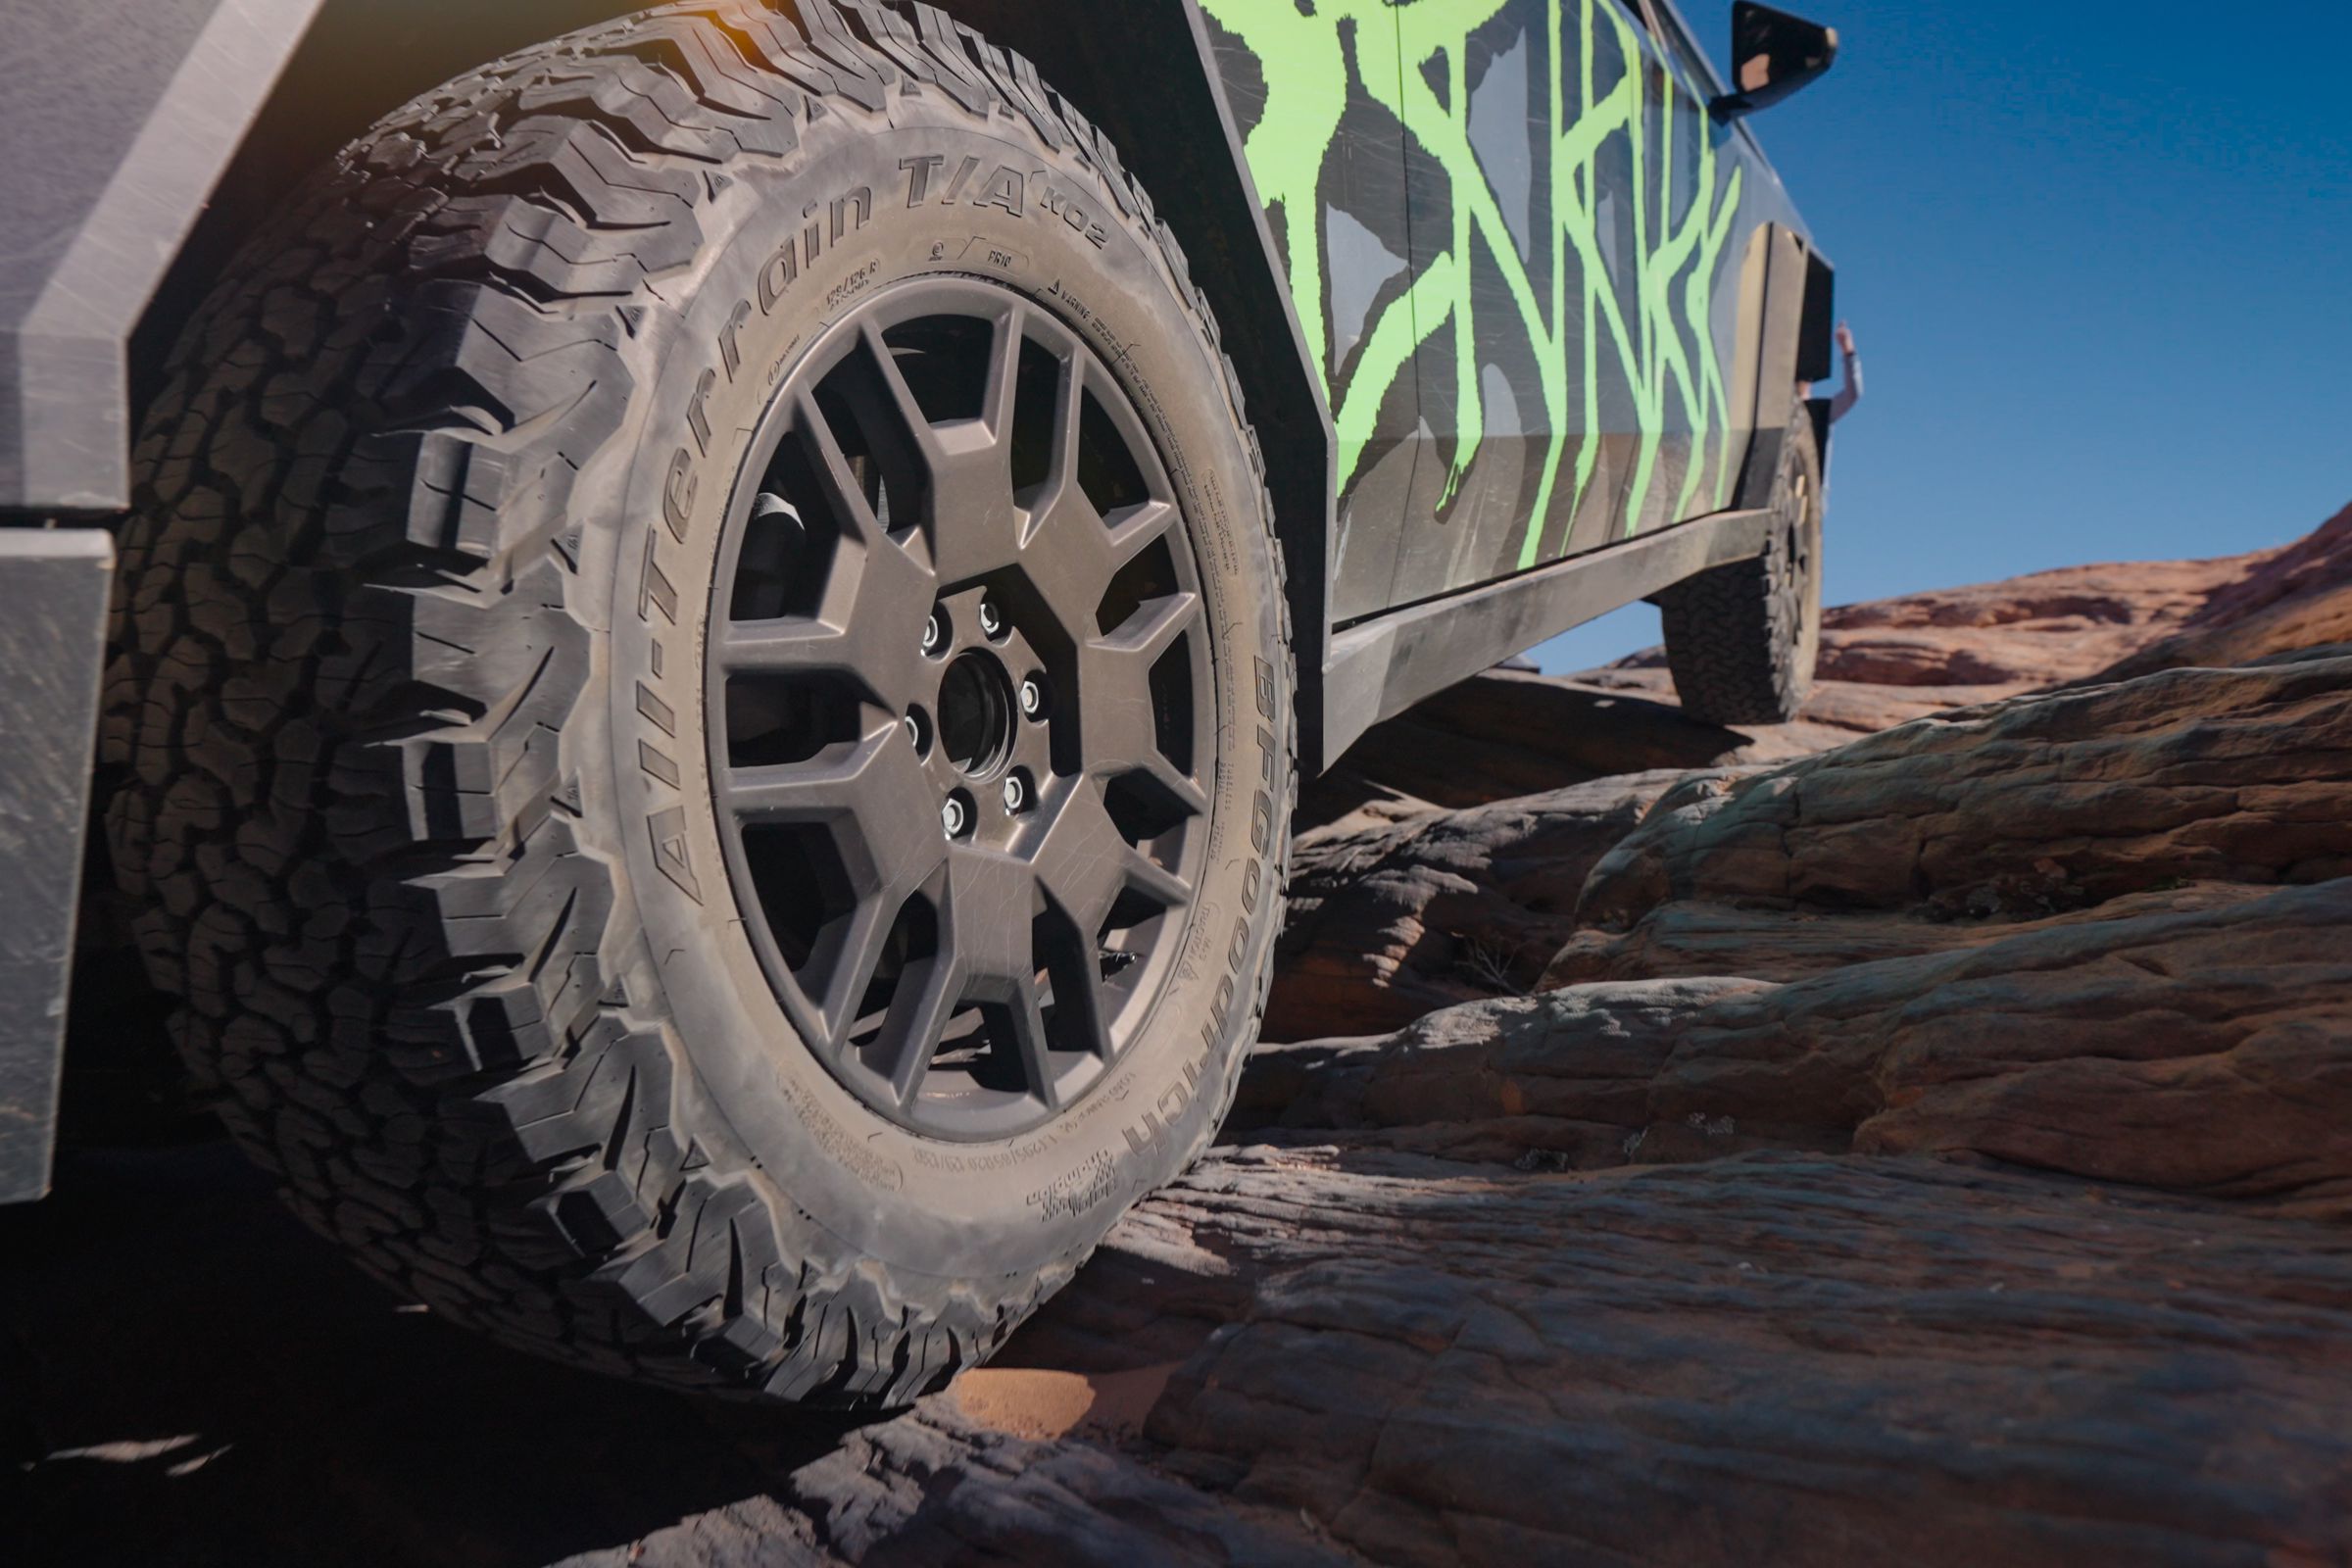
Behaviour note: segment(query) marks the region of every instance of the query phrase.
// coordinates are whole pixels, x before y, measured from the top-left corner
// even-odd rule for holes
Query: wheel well
[[[1751,510],[1767,507],[1795,389],[1829,374],[1834,271],[1801,231],[1773,221],[1757,228],[1751,236],[1749,261],[1742,280],[1740,385],[1742,399],[1751,399],[1754,432],[1734,495],[1737,508]]]
[[[159,388],[162,367],[181,326],[192,317],[241,245],[299,183],[381,117],[421,92],[513,51],[639,9],[625,0],[503,0],[495,6],[460,5],[444,0],[390,6],[367,0],[323,0],[133,330],[129,349],[131,429],[136,430]]]

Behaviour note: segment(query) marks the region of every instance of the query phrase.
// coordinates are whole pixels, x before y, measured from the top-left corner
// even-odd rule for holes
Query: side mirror
[[[1731,120],[1779,102],[1824,74],[1836,59],[1839,42],[1836,30],[1749,0],[1738,0],[1733,9],[1734,91],[1713,100],[1709,109],[1718,120]]]

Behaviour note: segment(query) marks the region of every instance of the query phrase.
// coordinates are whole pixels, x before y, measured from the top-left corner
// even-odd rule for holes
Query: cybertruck
[[[1804,388],[1829,370],[1832,279],[1745,119],[1828,69],[1835,33],[1757,4],[1734,6],[1734,81],[1720,81],[1666,0],[696,0],[621,17],[611,2],[17,0],[0,18],[15,74],[0,113],[0,878],[15,912],[0,955],[0,1174],[15,1197],[44,1189],[84,815],[193,1081],[306,1219],[398,1290],[516,1346],[604,1370],[792,1400],[898,1403],[986,1356],[1136,1202],[1199,1153],[1228,1103],[1265,998],[1297,784],[1382,717],[1596,613],[1654,598],[1684,705],[1727,722],[1788,717],[1809,681],[1817,627],[1824,423]]]

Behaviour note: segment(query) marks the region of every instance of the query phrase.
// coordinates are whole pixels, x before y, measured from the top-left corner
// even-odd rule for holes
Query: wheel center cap
[[[1002,662],[989,650],[972,649],[953,660],[943,677],[937,707],[939,739],[945,758],[964,776],[982,781],[1003,768],[1012,750],[1016,707],[1010,676]]]

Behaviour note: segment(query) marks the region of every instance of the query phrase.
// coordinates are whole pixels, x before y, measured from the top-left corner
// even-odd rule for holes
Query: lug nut
[[[948,631],[943,615],[935,610],[926,620],[921,639],[921,649],[924,654],[931,655],[940,651],[947,641]]]
[[[1042,718],[1045,706],[1044,691],[1036,678],[1026,678],[1021,683],[1018,694],[1019,707],[1024,716],[1032,720]]]
[[[951,796],[943,802],[941,816],[943,828],[950,838],[961,836],[966,823],[966,816],[962,802]]]
[[[1002,635],[1004,625],[1001,612],[992,600],[984,598],[980,604],[977,614],[978,622],[984,634],[992,638]]]
[[[1003,785],[1003,799],[1007,811],[1018,812],[1024,808],[1027,799],[1026,786],[1018,773],[1006,776]]]

